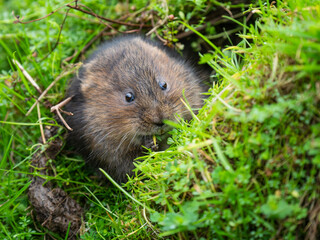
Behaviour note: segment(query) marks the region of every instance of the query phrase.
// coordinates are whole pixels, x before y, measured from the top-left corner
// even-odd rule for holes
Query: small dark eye
[[[159,82],[159,85],[162,90],[166,90],[167,88],[167,83],[165,82]]]
[[[125,98],[127,102],[131,102],[134,101],[135,98],[133,93],[132,92],[128,92],[127,94],[126,92]]]

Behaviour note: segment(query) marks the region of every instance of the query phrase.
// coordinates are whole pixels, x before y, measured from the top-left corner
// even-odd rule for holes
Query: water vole
[[[123,182],[127,179],[126,174],[132,174],[133,160],[137,157],[142,155],[143,151],[142,145],[149,146],[153,135],[163,134],[167,130],[167,126],[162,121],[166,119],[174,121],[177,114],[185,119],[191,119],[191,114],[182,101],[184,92],[185,97],[193,109],[199,109],[203,103],[201,94],[204,90],[200,78],[194,69],[174,51],[156,42],[137,35],[130,36],[119,37],[105,43],[94,52],[81,68],[77,76],[72,81],[67,92],[67,97],[73,96],[72,100],[66,105],[65,109],[73,113],[73,116],[68,116],[66,120],[73,130],[69,132],[68,140],[87,160],[89,165],[104,168],[117,182]]]

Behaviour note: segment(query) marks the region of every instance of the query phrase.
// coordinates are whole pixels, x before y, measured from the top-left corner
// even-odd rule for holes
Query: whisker
[[[116,153],[118,151],[123,143],[126,139],[129,134],[129,132],[127,132],[122,138],[119,144],[119,145],[115,151]]]
[[[130,146],[132,142],[135,138],[138,132],[138,130],[137,130],[131,139],[128,145],[128,148]]]

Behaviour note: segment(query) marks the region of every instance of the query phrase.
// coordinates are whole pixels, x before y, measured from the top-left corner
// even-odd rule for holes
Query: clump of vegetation
[[[243,41],[237,45],[224,49],[221,54],[215,52],[202,55],[201,63],[207,63],[215,70],[218,82],[213,85],[211,95],[207,101],[206,105],[192,123],[175,124],[175,129],[170,140],[171,148],[164,152],[150,154],[143,163],[138,164],[138,169],[144,173],[140,178],[143,182],[132,179],[127,185],[136,197],[147,206],[155,210],[150,215],[151,220],[160,231],[160,236],[176,236],[185,239],[194,238],[267,239],[274,238],[293,239],[298,238],[317,239],[319,235],[319,177],[320,135],[319,112],[320,100],[319,95],[320,49],[319,6],[310,3],[302,7],[291,3],[280,3],[252,9],[261,16],[254,25],[244,26]]]
[[[205,105],[191,122],[168,123],[175,127],[169,140],[170,148],[162,152],[149,152],[137,166],[137,176],[129,180],[124,189],[103,183],[87,172],[81,159],[65,151],[49,163],[53,168],[54,176],[41,176],[67,192],[85,208],[84,224],[80,231],[81,239],[158,239],[162,237],[173,239],[267,239],[274,238],[293,239],[297,238],[318,239],[320,235],[319,223],[320,205],[319,195],[320,141],[319,109],[320,105],[320,7],[316,0],[294,1],[248,5],[230,5],[213,1],[170,1],[167,6],[159,2],[153,2],[146,6],[146,2],[136,0],[131,3],[114,1],[108,5],[99,1],[88,1],[85,10],[113,19],[121,19],[125,11],[129,16],[120,21],[134,23],[144,23],[142,29],[147,32],[153,29],[153,36],[177,46],[181,50],[181,36],[189,35],[193,46],[202,52],[199,63],[209,65],[214,71],[214,79]],[[0,36],[1,49],[6,52],[6,60],[1,56],[0,65],[4,66],[0,76],[1,149],[0,154],[1,183],[0,194],[0,239],[35,239],[46,234],[61,238],[35,222],[28,201],[26,191],[30,183],[30,175],[40,175],[39,171],[29,172],[30,163],[35,152],[45,149],[48,145],[37,143],[40,135],[39,125],[56,126],[54,116],[46,106],[60,102],[63,98],[67,82],[71,75],[67,75],[55,84],[38,108],[25,116],[39,94],[26,79],[24,74],[13,65],[12,59],[17,59],[44,90],[58,76],[73,69],[72,64],[81,59],[88,49],[103,37],[133,30],[138,27],[119,24],[115,24],[112,31],[93,15],[74,10],[70,12],[64,23],[66,9],[58,1],[33,3],[11,0],[2,14],[0,23],[3,30]],[[231,11],[236,7],[240,8],[240,18],[233,20],[232,16],[219,19],[234,23],[233,28],[226,31],[238,33],[239,40],[232,37],[226,47],[222,26],[205,24],[215,8]],[[30,24],[6,24],[15,20],[25,21],[39,18],[57,9],[62,8],[44,19]],[[251,24],[246,21],[251,14],[257,18]],[[63,138],[62,128],[56,137]],[[15,9],[15,19],[10,13]],[[167,18],[165,23],[160,21]]]

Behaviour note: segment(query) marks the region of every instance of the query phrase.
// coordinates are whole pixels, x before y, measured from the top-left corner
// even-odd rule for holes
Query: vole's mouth
[[[140,132],[138,135],[142,137],[148,137],[152,136],[151,137],[155,135],[157,136],[161,136],[166,134],[169,130],[171,130],[172,127],[168,125],[164,125],[160,127],[154,127],[148,131],[147,129],[142,129],[138,132]]]
[[[172,127],[168,125],[163,125],[160,127],[161,126],[154,127],[154,126],[150,129],[144,128],[140,128],[134,138],[134,139],[133,143],[137,145],[144,146],[144,147],[152,149],[153,151],[157,151],[161,146],[161,149],[165,149],[164,144],[166,144],[166,140],[169,136],[168,132],[172,129]]]
[[[158,136],[162,136],[166,134],[171,128],[170,126],[166,125],[165,126],[158,129],[154,129],[154,131],[150,132],[151,133],[146,135],[151,135],[151,136],[155,135]]]
[[[159,136],[163,135],[167,133],[169,129],[165,128],[160,128],[162,129],[158,129],[160,130],[156,132],[155,135],[159,135]]]

